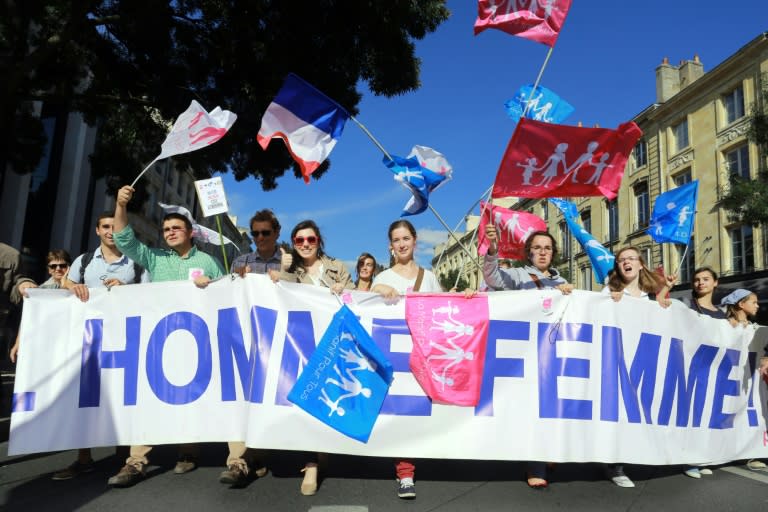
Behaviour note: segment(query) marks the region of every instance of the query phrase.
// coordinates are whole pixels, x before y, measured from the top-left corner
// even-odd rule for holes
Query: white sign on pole
[[[222,213],[228,212],[228,206],[222,180],[219,176],[208,179],[195,181],[195,186],[204,217],[208,217]]]

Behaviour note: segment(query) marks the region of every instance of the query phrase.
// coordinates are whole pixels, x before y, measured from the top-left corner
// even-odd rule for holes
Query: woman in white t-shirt
[[[443,292],[433,273],[418,266],[414,259],[414,255],[417,239],[416,231],[413,225],[407,220],[398,220],[390,225],[388,233],[392,257],[390,268],[378,274],[374,279],[371,291],[378,293],[390,300],[397,300],[408,292]],[[399,484],[398,491],[398,497],[405,499],[415,499],[415,488],[414,484],[415,466],[413,460],[401,459],[396,461],[396,471]]]
[[[390,268],[378,274],[373,281],[372,291],[380,294],[389,299],[396,299],[405,294],[412,291],[429,292],[443,292],[434,274],[430,271],[419,267],[414,259],[414,255],[417,239],[416,231],[413,225],[407,220],[397,220],[390,225],[388,233],[392,257]],[[421,280],[418,279],[421,273]]]

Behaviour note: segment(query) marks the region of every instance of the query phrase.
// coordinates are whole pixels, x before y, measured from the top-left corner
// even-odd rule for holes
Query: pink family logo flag
[[[529,119],[521,119],[507,147],[498,171],[492,193],[492,198],[513,197],[540,198],[559,197],[604,196],[609,199],[616,198],[629,154],[643,133],[634,122],[624,123],[615,130],[600,128],[588,128],[545,123]]]
[[[571,0],[478,0],[478,17],[474,26],[475,36],[487,28],[494,28],[516,36],[532,40],[553,47],[556,42],[571,4]]]
[[[218,106],[209,113],[196,101],[192,100],[188,109],[179,116],[161,146],[161,154],[154,160],[159,160],[176,155],[193,151],[212,145],[225,135],[237,119],[237,115]]]
[[[296,75],[291,73],[286,78],[282,87],[264,114],[257,140],[265,151],[273,138],[283,138],[290,153],[301,169],[305,183],[309,183],[309,177],[322,163],[328,156],[342,134],[346,121],[350,118],[350,114],[336,102]]]
[[[487,340],[489,311],[487,295],[480,295],[467,299],[460,295],[436,294],[409,294],[406,299],[406,319],[414,346],[409,360],[412,373],[425,392],[434,402],[474,407],[479,401]]]
[[[497,232],[497,249],[498,257],[517,260],[525,260],[526,256],[524,249],[526,241],[533,232],[547,230],[546,222],[536,215],[523,211],[516,211],[482,202],[481,203],[481,224],[478,229],[478,254],[482,256],[488,253],[489,242],[485,234],[485,226],[490,223],[495,225]]]

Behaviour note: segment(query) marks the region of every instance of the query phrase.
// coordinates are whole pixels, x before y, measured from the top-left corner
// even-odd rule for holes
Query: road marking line
[[[755,480],[768,484],[768,473],[761,471],[757,471],[739,468],[739,467],[728,466],[719,468],[722,470],[736,475]]]

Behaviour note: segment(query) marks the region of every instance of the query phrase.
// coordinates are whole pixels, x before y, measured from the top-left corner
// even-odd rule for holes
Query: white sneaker
[[[616,485],[623,488],[634,488],[635,486],[634,482],[630,478],[625,475],[619,475],[611,478],[611,481]]]
[[[765,470],[768,466],[764,463],[761,461],[757,459],[751,459],[746,464],[749,469],[754,470]]]
[[[713,473],[711,469],[707,468],[700,468],[699,470],[701,475],[712,475]]]
[[[689,477],[696,479],[700,479],[702,475],[702,473],[698,467],[690,467],[684,471],[684,474]]]

